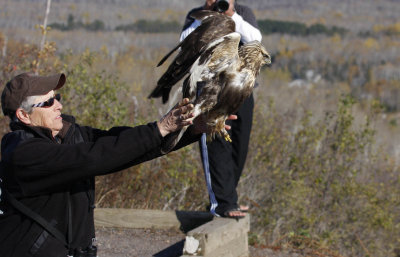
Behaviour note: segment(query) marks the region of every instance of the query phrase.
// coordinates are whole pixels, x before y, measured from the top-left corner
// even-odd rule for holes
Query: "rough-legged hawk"
[[[217,134],[224,136],[226,140],[230,141],[230,137],[225,129],[225,122],[228,116],[237,112],[244,100],[251,95],[257,75],[263,65],[271,63],[271,57],[259,41],[253,41],[239,46],[240,34],[235,31],[235,23],[230,17],[216,12],[208,11],[201,11],[193,14],[193,18],[201,20],[201,25],[197,28],[160,61],[159,66],[175,51],[180,48],[179,52],[166,71],[158,81],[157,86],[148,97],[151,98],[162,97],[164,103],[168,101],[170,91],[174,85],[186,76],[182,86],[183,97],[189,98],[194,105],[194,118],[201,114],[205,114],[207,123],[211,128],[210,136],[213,137]],[[163,152],[169,152],[176,144],[185,130],[185,128],[179,132],[170,135],[169,144],[163,148]],[[198,91],[198,85],[203,86],[199,95]]]

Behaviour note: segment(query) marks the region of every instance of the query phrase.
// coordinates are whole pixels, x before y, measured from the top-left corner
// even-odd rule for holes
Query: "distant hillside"
[[[398,13],[400,13],[400,6],[397,0],[308,0],[237,0],[238,3],[247,5],[253,9],[258,19],[267,19],[297,21],[309,24],[320,23],[331,26],[344,27],[351,30],[366,30],[377,24],[386,25],[397,22]],[[53,0],[48,23],[65,22],[71,13],[76,17],[81,17],[84,22],[91,22],[97,19],[103,21],[106,27],[115,27],[122,24],[132,23],[140,19],[154,19],[183,22],[185,15],[189,9],[203,4],[204,0],[151,0],[145,1],[139,0]],[[26,28],[32,29],[37,24],[43,23],[46,0],[2,0],[2,6],[0,10],[0,29]]]

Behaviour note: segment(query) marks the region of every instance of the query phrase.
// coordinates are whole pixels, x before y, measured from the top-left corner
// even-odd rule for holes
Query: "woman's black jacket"
[[[67,237],[69,224],[68,212],[71,213],[72,236],[70,247],[74,249],[88,247],[95,236],[93,212],[94,204],[94,177],[119,171],[136,164],[161,156],[160,149],[163,139],[155,122],[135,127],[115,127],[106,131],[76,124],[74,117],[63,115],[64,127],[56,138],[52,138],[50,130],[44,128],[27,126],[18,122],[9,124],[12,131],[3,137],[1,146],[2,166],[0,176],[2,180],[1,188],[7,191],[23,204],[41,216]],[[19,257],[32,256],[67,256],[68,250],[62,243],[29,218],[17,211],[2,197],[0,204],[0,247],[0,256],[4,257],[13,256]],[[187,131],[176,149],[198,140],[198,137],[192,136]]]

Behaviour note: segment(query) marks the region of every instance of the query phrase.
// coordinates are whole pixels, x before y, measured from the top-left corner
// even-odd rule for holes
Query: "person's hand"
[[[162,136],[164,137],[170,133],[178,130],[185,126],[193,124],[193,120],[189,120],[194,117],[193,113],[189,112],[194,108],[193,104],[189,104],[189,98],[184,98],[180,103],[176,105],[165,115],[156,123]]]
[[[207,126],[206,119],[204,114],[201,115],[200,115],[194,120],[193,127],[193,133],[195,134],[206,133],[210,132],[210,128]],[[237,119],[237,115],[229,115],[227,119],[228,120],[235,120]],[[225,124],[225,128],[226,130],[230,130],[231,128],[231,126]]]

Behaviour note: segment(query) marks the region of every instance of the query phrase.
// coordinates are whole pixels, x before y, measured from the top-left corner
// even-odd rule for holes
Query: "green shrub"
[[[347,31],[346,29],[334,26],[329,28],[322,24],[318,23],[319,24],[314,24],[308,27],[308,26],[300,22],[282,21],[276,20],[266,19],[264,20],[259,20],[258,23],[260,29],[262,33],[266,35],[276,33],[296,35],[302,36],[306,36],[318,34],[322,34],[331,35],[337,34],[344,35]]]
[[[394,196],[400,192],[395,185],[399,180],[391,166],[381,165],[385,157],[373,151],[374,132],[367,117],[363,125],[355,124],[352,109],[356,101],[348,96],[340,100],[336,113],[327,113],[325,119],[313,121],[312,113],[305,111],[300,123],[294,128],[290,126],[293,118],[290,114],[278,114],[271,99],[267,113],[256,109],[255,123],[253,127],[251,151],[256,154],[252,157],[251,164],[252,169],[246,175],[247,190],[241,194],[249,195],[260,207],[253,217],[255,227],[259,232],[264,231],[267,241],[275,241],[281,236],[290,234],[307,236],[341,251],[352,256],[365,256],[365,247],[374,256],[387,256],[393,249],[400,234],[395,228],[400,226],[400,219],[397,208],[400,203],[400,199]],[[383,250],[378,247],[388,243],[393,247]]]
[[[98,71],[94,70],[94,63],[100,60],[99,54],[87,51],[80,56],[76,62],[72,62],[72,56],[64,56],[62,61],[65,61],[64,69],[67,77],[67,85],[61,89],[62,97],[62,102],[64,106],[63,112],[74,115],[81,124],[104,129],[117,125],[130,125],[128,110],[128,102],[120,100],[127,94],[128,90],[126,85],[118,80],[116,76],[104,70]]]
[[[49,27],[59,30],[66,31],[77,29],[85,29],[91,31],[96,31],[105,30],[105,25],[103,21],[97,19],[90,23],[86,24],[85,24],[81,21],[75,22],[75,17],[71,14],[69,14],[67,22],[67,24],[61,23],[55,23],[49,24]]]

